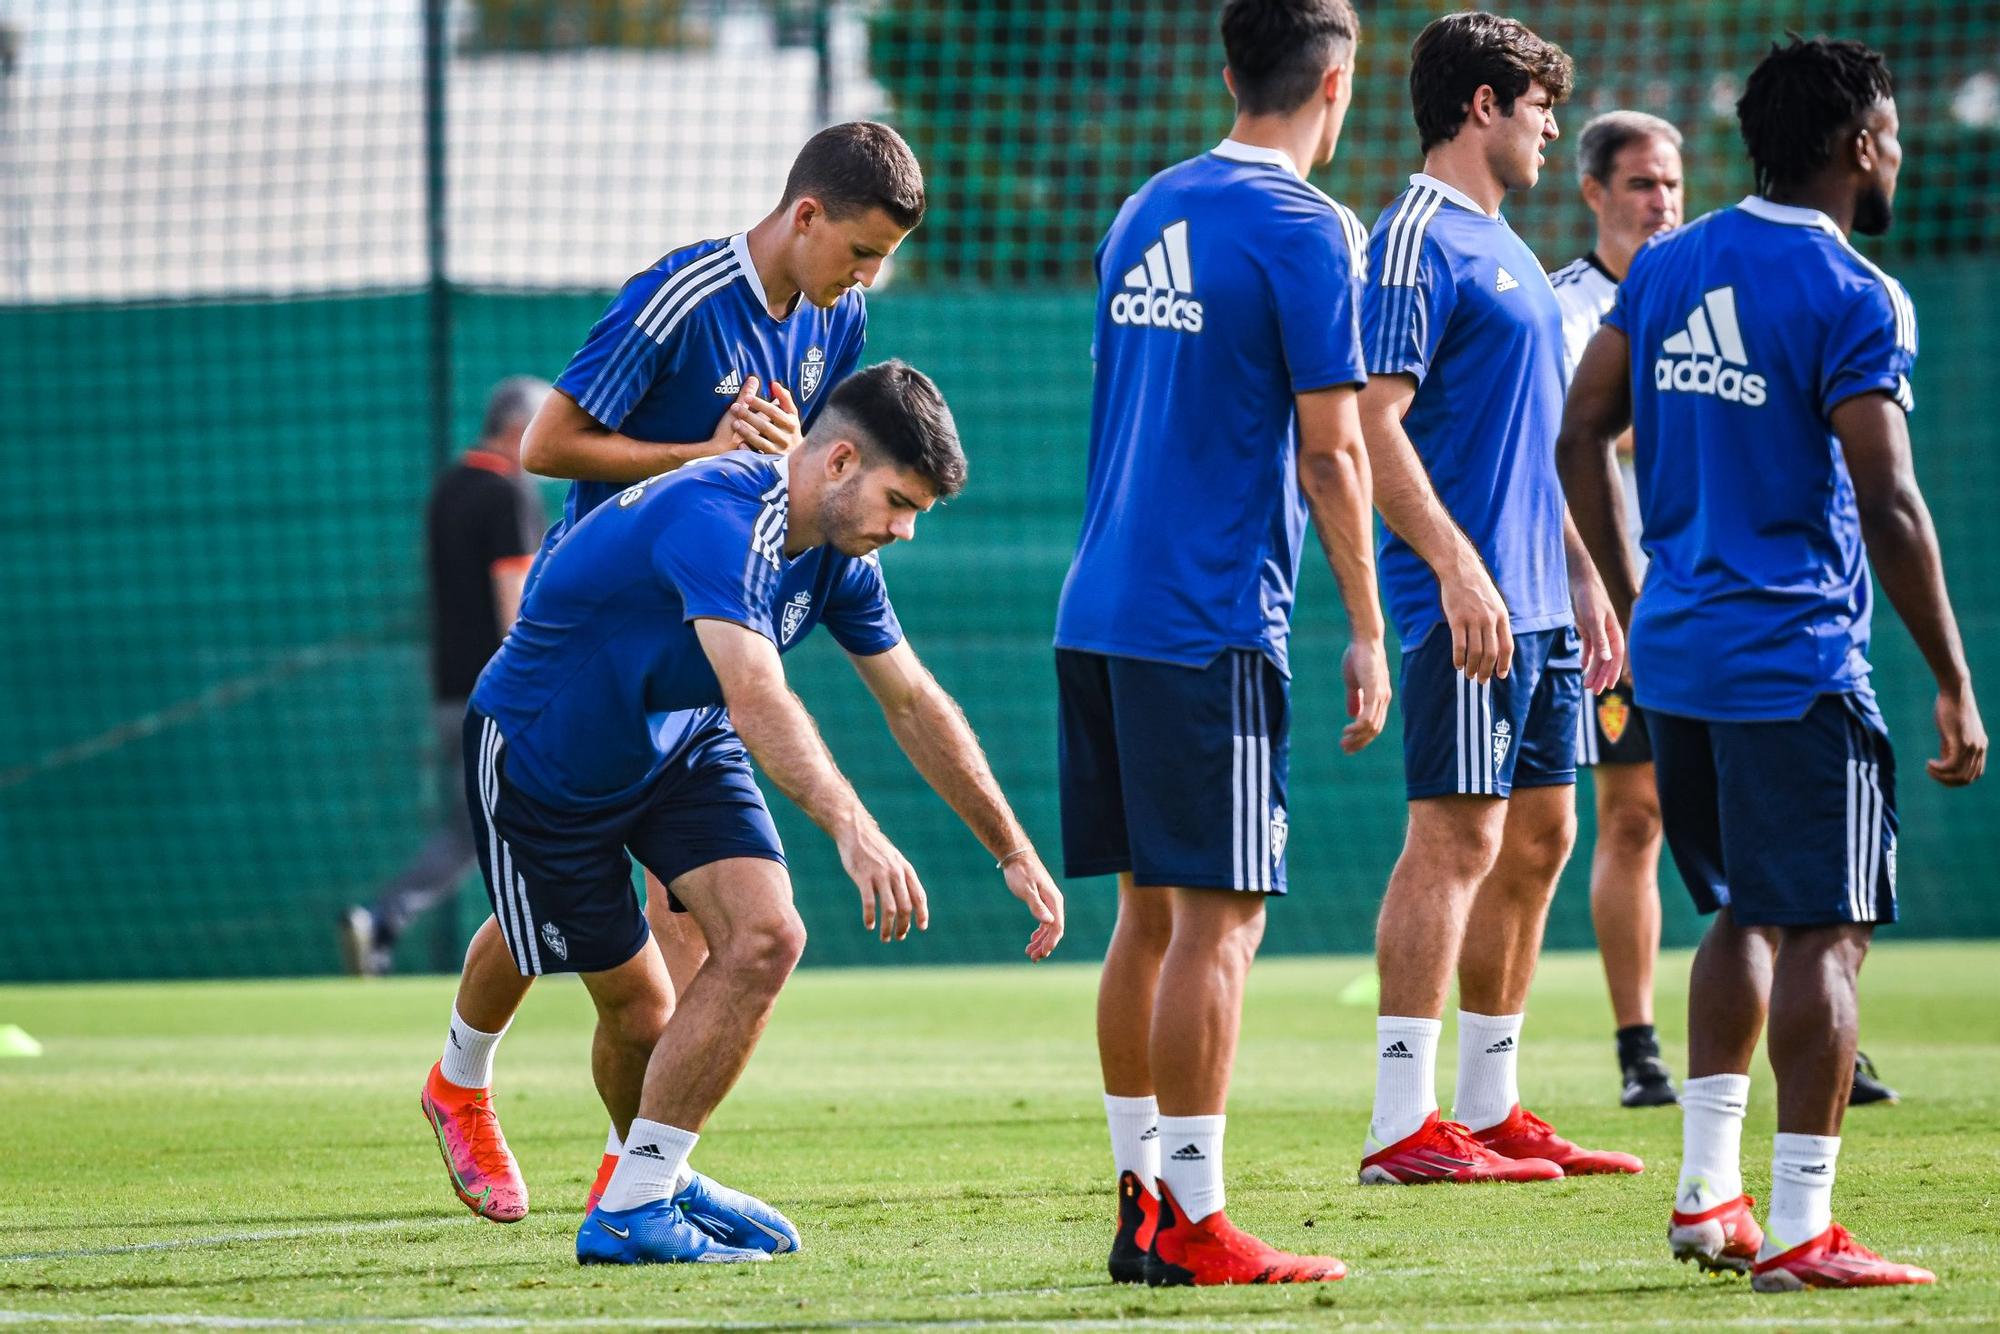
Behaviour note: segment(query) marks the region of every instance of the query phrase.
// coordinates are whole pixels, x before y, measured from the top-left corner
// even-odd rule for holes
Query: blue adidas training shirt
[[[1636,697],[1648,709],[1708,720],[1769,721],[1802,717],[1822,693],[1867,689],[1872,592],[1851,478],[1828,419],[1835,406],[1860,394],[1883,392],[1909,412],[1917,336],[1914,309],[1903,287],[1855,250],[1826,215],[1753,197],[1655,239],[1640,251],[1606,320],[1630,339],[1635,451],[1648,570],[1629,636]]]

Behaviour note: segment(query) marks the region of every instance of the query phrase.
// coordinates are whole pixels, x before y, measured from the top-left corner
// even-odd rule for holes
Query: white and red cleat
[[[1704,1272],[1750,1273],[1764,1236],[1753,1215],[1754,1199],[1746,1194],[1705,1211],[1685,1214],[1677,1208],[1671,1214],[1668,1238],[1675,1259],[1683,1263],[1693,1260]]]
[[[1635,1156],[1617,1151],[1584,1149],[1561,1136],[1546,1122],[1517,1103],[1504,1120],[1495,1125],[1472,1133],[1472,1137],[1485,1147],[1500,1155],[1519,1160],[1542,1160],[1555,1163],[1566,1176],[1601,1174],[1637,1174],[1644,1170],[1643,1161]]]
[[[1281,1284],[1340,1281],[1347,1272],[1343,1261],[1333,1257],[1296,1255],[1281,1251],[1233,1225],[1220,1210],[1192,1223],[1183,1216],[1164,1182],[1160,1182],[1155,1230],[1144,1262],[1143,1277],[1148,1286],[1210,1286],[1244,1284]]]
[[[1550,1160],[1502,1155],[1479,1142],[1463,1125],[1443,1120],[1435,1110],[1415,1133],[1363,1157],[1359,1175],[1360,1184],[1418,1184],[1441,1182],[1537,1181],[1557,1179],[1565,1175],[1562,1167]]]
[[[1815,1239],[1753,1264],[1752,1287],[1757,1292],[1788,1292],[1808,1288],[1851,1288],[1935,1283],[1935,1275],[1924,1268],[1886,1260],[1859,1243],[1836,1221]]]

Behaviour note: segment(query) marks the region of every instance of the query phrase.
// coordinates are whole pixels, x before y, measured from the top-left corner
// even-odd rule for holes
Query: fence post
[[[446,64],[448,57],[447,0],[423,0],[423,43],[425,187],[429,395],[429,418],[432,472],[442,468],[452,453],[453,325],[452,296],[447,269],[447,227]]]
[[[813,19],[812,38],[816,60],[815,105],[816,128],[823,128],[833,123],[833,73],[830,49],[831,39],[830,9],[835,0],[816,0]]]

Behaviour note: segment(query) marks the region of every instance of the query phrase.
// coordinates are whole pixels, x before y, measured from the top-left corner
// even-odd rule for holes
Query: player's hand
[[[721,454],[749,446],[741,431],[737,414],[738,408],[746,403],[758,401],[756,394],[760,381],[755,375],[746,377],[729,406],[725,409],[707,443],[710,454]]]
[[[1986,761],[1988,738],[1969,682],[1957,690],[1939,690],[1934,715],[1940,738],[1940,756],[1926,762],[1927,773],[1942,785],[1954,787],[1970,784],[1982,775]]]
[[[1483,682],[1495,677],[1506,678],[1510,671],[1514,648],[1508,610],[1493,580],[1475,553],[1467,551],[1450,577],[1440,577],[1441,606],[1452,636],[1454,667],[1473,680]]]
[[[1064,901],[1061,893],[1036,853],[1031,850],[1008,860],[1003,869],[1007,886],[1012,894],[1026,905],[1039,923],[1025,949],[1030,960],[1039,961],[1048,957],[1060,941],[1064,932]]]
[[[787,455],[803,443],[803,432],[797,406],[788,390],[781,384],[773,382],[773,399],[764,399],[749,391],[756,380],[746,379],[745,392],[731,405],[728,414],[734,421],[739,445],[769,454]]]
[[[1593,570],[1571,582],[1572,601],[1582,650],[1583,686],[1588,693],[1600,695],[1612,688],[1626,674],[1626,649],[1624,635],[1602,580]]]
[[[872,818],[863,813],[836,843],[843,867],[860,892],[864,929],[878,931],[883,942],[905,939],[913,923],[919,931],[928,928],[927,897],[913,867],[879,829]]]
[[[1392,690],[1384,643],[1380,638],[1351,641],[1343,654],[1342,669],[1346,692],[1346,710],[1350,721],[1342,731],[1341,748],[1347,754],[1357,753],[1373,741],[1384,728]]]

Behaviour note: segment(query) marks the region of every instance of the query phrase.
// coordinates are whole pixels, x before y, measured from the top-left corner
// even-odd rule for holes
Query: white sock
[[[455,1086],[471,1089],[485,1089],[491,1087],[494,1052],[506,1028],[494,1033],[487,1033],[473,1028],[465,1023],[454,1007],[440,1064],[442,1077]]]
[[[604,1152],[607,1156],[622,1157],[624,1144],[613,1125],[608,1127],[606,1143]],[[684,1162],[675,1178],[673,1193],[676,1197],[692,1181],[694,1170],[689,1163]]]
[[[1436,1048],[1441,1029],[1441,1020],[1395,1016],[1377,1016],[1378,1063],[1374,1107],[1369,1130],[1369,1152],[1389,1146],[1417,1131],[1438,1107],[1435,1091]]]
[[[1477,1132],[1505,1121],[1519,1100],[1517,1077],[1519,1044],[1525,1015],[1486,1016],[1461,1010],[1458,1014],[1458,1039],[1459,1059],[1452,1119]]]
[[[1223,1157],[1225,1114],[1158,1118],[1159,1137],[1156,1143],[1160,1180],[1166,1185],[1187,1221],[1196,1222],[1224,1208]]]
[[[1750,1084],[1748,1074],[1718,1074],[1685,1080],[1681,1094],[1683,1121],[1683,1155],[1674,1208],[1685,1214],[1697,1214],[1730,1202],[1742,1194],[1740,1146]]]
[[[1832,1222],[1831,1199],[1841,1138],[1780,1133],[1774,1136],[1773,1181],[1765,1243],[1758,1258],[1766,1258],[1810,1241],[1825,1231]]]
[[[691,1150],[699,1138],[698,1133],[635,1117],[626,1136],[626,1145],[599,1207],[611,1211],[621,1211],[672,1198]]]
[[[1106,1093],[1104,1099],[1116,1173],[1133,1172],[1146,1189],[1156,1194],[1160,1165],[1160,1156],[1157,1100],[1155,1096],[1123,1097]]]

